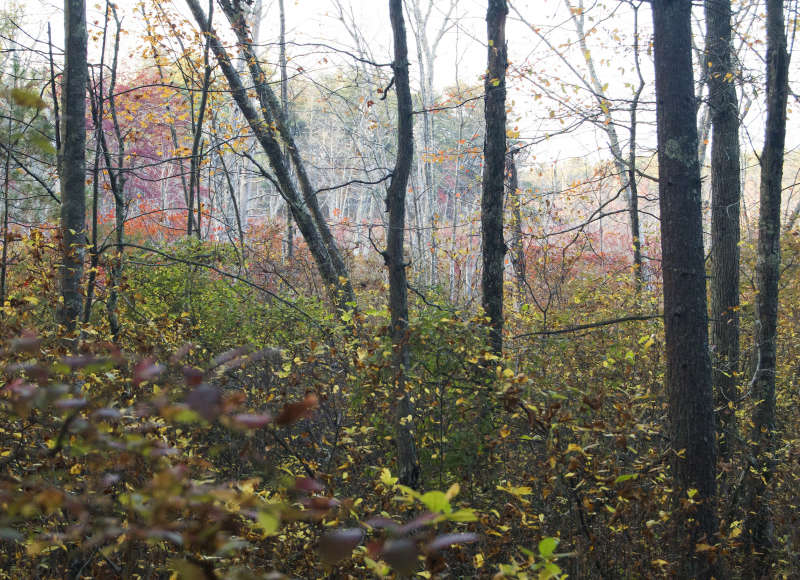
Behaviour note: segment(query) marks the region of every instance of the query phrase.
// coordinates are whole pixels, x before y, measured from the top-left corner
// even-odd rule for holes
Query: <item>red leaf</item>
[[[139,386],[142,382],[149,381],[159,376],[164,371],[164,367],[154,362],[150,357],[141,361],[135,366],[132,381],[134,386]]]
[[[203,379],[204,373],[199,369],[192,367],[187,366],[183,368],[183,373],[185,381],[188,386],[196,386],[201,384]]]
[[[310,394],[305,397],[303,401],[296,403],[290,403],[284,406],[284,407],[276,419],[277,425],[288,425],[293,423],[302,418],[309,416],[316,407],[318,403],[318,398],[314,394]]]

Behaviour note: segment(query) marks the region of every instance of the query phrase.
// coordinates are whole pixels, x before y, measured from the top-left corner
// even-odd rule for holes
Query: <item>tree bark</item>
[[[505,33],[505,24],[508,8],[505,0],[489,0],[486,19],[488,36],[487,73],[485,79],[485,113],[486,131],[484,145],[483,187],[481,208],[483,272],[482,277],[482,304],[490,323],[490,347],[498,356],[502,354],[503,340],[503,280],[504,258],[507,249],[503,237],[503,202],[506,147],[506,85],[507,51]]]
[[[682,548],[685,552],[681,577],[711,577],[709,562],[695,551],[695,544],[702,539],[711,543],[717,530],[715,511],[715,476],[716,456],[711,368],[708,347],[707,309],[701,209],[701,193],[691,47],[691,0],[664,0],[653,4],[655,73],[656,87],[660,210],[662,255],[669,428],[673,455],[676,525],[689,533],[688,541]],[[685,506],[690,493],[693,504]]]
[[[389,6],[394,45],[394,57],[393,68],[397,98],[398,125],[397,136],[397,158],[386,198],[389,215],[389,225],[387,235],[387,248],[384,255],[389,271],[389,306],[391,318],[391,337],[393,345],[393,371],[398,402],[397,423],[395,436],[398,453],[399,480],[405,485],[414,488],[419,486],[420,470],[413,427],[414,410],[412,401],[406,387],[405,379],[409,364],[407,278],[406,269],[408,265],[404,258],[405,208],[406,191],[413,158],[413,126],[407,43],[401,0],[390,0]]]
[[[62,94],[62,126],[61,130],[62,144],[59,161],[61,182],[61,214],[62,260],[60,276],[63,303],[60,307],[60,320],[71,333],[82,311],[81,282],[86,241],[85,224],[85,194],[86,92],[88,71],[87,66],[87,34],[85,0],[65,0],[64,6],[65,38],[65,58]]]
[[[711,164],[711,200],[712,204],[711,243],[712,272],[711,279],[711,352],[719,437],[719,453],[722,460],[729,461],[736,434],[735,413],[739,364],[739,259],[740,221],[740,161],[738,104],[731,62],[731,0],[705,0],[707,34],[706,43],[706,58],[708,70],[709,105],[712,127]]]
[[[752,395],[756,405],[753,416],[751,463],[749,471],[747,516],[745,524],[751,549],[762,557],[753,560],[756,572],[768,576],[773,543],[769,495],[775,460],[774,455],[776,439],[776,394],[775,390],[777,317],[778,313],[778,286],[780,271],[780,217],[788,87],[788,58],[782,0],[767,0],[767,116],[764,146],[760,161],[761,169],[758,253],[756,272],[757,295],[756,299],[758,363],[752,385]]]

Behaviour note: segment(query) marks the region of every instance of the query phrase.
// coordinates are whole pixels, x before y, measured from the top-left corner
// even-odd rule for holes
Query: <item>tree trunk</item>
[[[96,122],[100,127],[98,133],[106,165],[110,187],[114,199],[115,217],[115,232],[116,252],[113,258],[108,288],[107,310],[110,330],[116,342],[119,337],[120,327],[117,311],[120,284],[124,267],[124,255],[125,223],[128,207],[125,193],[126,175],[124,165],[126,156],[123,135],[117,114],[115,94],[121,31],[121,22],[113,4],[107,3],[116,23],[115,40],[108,99],[117,144],[116,167],[114,165],[102,123],[104,115],[103,99],[98,99],[98,115]]]
[[[709,104],[712,127],[711,162],[711,198],[712,204],[711,245],[712,270],[711,283],[711,351],[713,363],[713,383],[715,387],[715,406],[718,410],[719,452],[722,460],[729,461],[736,434],[735,413],[739,364],[739,314],[740,166],[738,102],[731,63],[731,0],[706,0],[705,6],[707,30],[706,51],[708,71]]]
[[[285,13],[284,0],[279,0],[280,34],[280,43],[279,60],[281,84],[281,106],[284,117],[288,123],[289,116],[288,83],[286,52]],[[293,259],[294,251],[294,226],[290,209],[287,204],[286,221],[286,229],[285,256],[288,263]],[[290,161],[286,144],[283,151],[285,163],[288,165]]]
[[[482,277],[482,305],[490,321],[490,345],[495,354],[501,355],[503,342],[503,273],[506,248],[503,237],[503,202],[506,147],[506,90],[505,77],[507,65],[507,51],[505,33],[505,24],[508,8],[505,0],[489,0],[487,12],[488,54],[488,63],[485,81],[485,112],[486,132],[484,144],[483,190],[481,207],[483,272]]]
[[[69,332],[73,330],[82,310],[81,282],[86,241],[85,228],[85,194],[86,92],[88,71],[87,66],[87,34],[85,0],[65,0],[64,6],[65,38],[65,58],[62,95],[62,144],[59,161],[61,182],[61,229],[62,243],[61,290],[63,303],[60,307],[60,319]]]
[[[190,237],[194,234],[198,239],[202,238],[201,228],[202,212],[200,193],[200,179],[203,143],[202,135],[212,71],[209,61],[209,44],[207,40],[203,54],[204,70],[201,88],[201,94],[198,113],[193,127],[194,131],[191,150],[189,191],[187,225],[187,236]],[[209,27],[212,21],[213,13],[208,13]],[[195,219],[195,201],[197,205],[197,215]],[[208,5],[213,8],[213,2]]]
[[[522,198],[518,183],[518,176],[515,156],[519,150],[511,150],[506,157],[506,172],[508,197],[512,206],[513,221],[512,226],[512,237],[510,241],[511,256],[517,287],[517,296],[518,308],[525,302],[526,272],[525,254],[523,244],[522,213],[521,209]]]
[[[384,255],[389,271],[389,306],[391,318],[391,337],[393,345],[393,370],[398,403],[397,424],[395,436],[398,453],[399,480],[405,485],[415,488],[419,485],[420,469],[413,428],[414,409],[411,398],[406,389],[405,378],[409,365],[407,280],[404,252],[405,217],[405,195],[413,157],[413,133],[412,104],[409,80],[409,69],[405,27],[402,10],[402,0],[390,0],[390,16],[394,41],[394,61],[392,66],[395,77],[398,116],[397,147],[397,159],[387,194],[387,205],[389,213],[389,225],[387,235],[387,248]]]
[[[769,502],[769,487],[773,476],[776,435],[775,409],[776,405],[775,379],[776,367],[776,340],[778,305],[778,285],[780,270],[780,216],[788,86],[788,57],[784,25],[783,0],[767,0],[767,115],[764,148],[760,159],[761,169],[758,253],[756,272],[757,294],[756,298],[758,362],[752,385],[752,396],[756,404],[753,416],[751,463],[749,471],[746,527],[751,549],[763,556],[753,563],[758,574],[769,575],[770,553],[773,547],[772,526]]]
[[[584,23],[585,14],[583,0],[579,0],[577,8],[573,8],[570,0],[564,0],[575,26],[579,43],[589,74],[592,89],[596,100],[603,113],[605,122],[604,129],[608,137],[609,147],[614,158],[614,165],[624,186],[629,217],[629,223],[632,242],[635,281],[637,288],[642,286],[644,274],[641,250],[638,204],[638,195],[636,183],[636,160],[635,156],[636,142],[636,129],[638,105],[644,82],[638,70],[639,47],[638,42],[638,7],[633,5],[634,15],[635,41],[634,50],[637,61],[636,65],[640,78],[640,83],[631,102],[629,113],[631,121],[630,133],[631,137],[629,154],[626,166],[615,122],[611,110],[611,103],[606,97],[606,90],[597,72],[592,54],[587,45]]]
[[[8,223],[9,221],[9,214],[10,162],[11,154],[9,149],[6,153],[6,157],[4,167],[3,202],[2,237],[2,241],[3,245],[0,266],[0,317],[4,316],[4,312],[3,308],[5,304],[6,292],[7,268],[9,233]]]
[[[665,0],[653,3],[655,75],[656,85],[660,210],[666,354],[666,385],[669,399],[668,412],[672,449],[676,520],[677,530],[686,529],[689,534],[680,576],[685,577],[710,577],[711,571],[708,562],[695,551],[695,544],[702,539],[711,543],[717,530],[715,511],[715,473],[716,459],[713,400],[708,340],[706,290],[702,230],[700,173],[699,169],[691,47],[691,0]],[[690,493],[694,502],[689,508],[684,505]]]
[[[247,89],[232,64],[230,58],[215,32],[209,25],[197,0],[187,0],[188,5],[202,31],[207,34],[211,48],[230,87],[233,97],[257,140],[269,159],[282,194],[289,205],[298,228],[306,241],[324,282],[328,288],[334,301],[342,308],[351,308],[347,305],[355,302],[355,296],[343,262],[337,250],[338,259],[334,259],[328,250],[336,244],[327,244],[321,230],[323,223],[313,190],[308,197],[310,186],[307,182],[302,196],[298,193],[283,159],[281,147],[271,129],[273,119],[263,104],[261,114],[258,113],[247,95]],[[257,89],[266,87],[265,82],[260,82]],[[325,226],[330,242],[333,243],[332,236]],[[310,208],[308,203],[309,199],[313,202],[315,208]],[[290,142],[290,153],[293,148]]]
[[[285,144],[295,172],[304,203],[311,215],[314,223],[328,253],[330,262],[336,273],[336,282],[335,287],[340,296],[339,304],[355,303],[355,295],[349,278],[349,274],[337,244],[320,209],[317,192],[312,185],[304,163],[277,98],[268,83],[267,78],[255,54],[241,5],[237,2],[232,3],[228,0],[220,0],[220,6],[228,19],[237,38],[239,48],[247,63],[261,109],[262,116],[268,127],[274,127]],[[272,168],[277,174],[276,162],[286,167],[281,156],[275,159],[268,154]],[[192,5],[197,0],[186,0]]]

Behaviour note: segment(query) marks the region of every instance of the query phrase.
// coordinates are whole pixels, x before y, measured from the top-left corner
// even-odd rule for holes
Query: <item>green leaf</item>
[[[446,513],[448,514],[453,510],[445,493],[440,491],[431,491],[422,495],[420,499],[421,501],[430,511],[440,513]]]
[[[266,535],[271,535],[277,532],[279,527],[280,521],[274,512],[270,510],[260,510],[257,515],[257,522]]]
[[[539,542],[538,547],[539,554],[544,558],[551,558],[559,542],[557,538],[550,537],[546,537]]]
[[[558,578],[562,572],[559,566],[552,562],[548,562],[539,572],[539,580],[549,580],[553,578]]]
[[[638,474],[625,474],[617,477],[614,481],[615,484],[621,483],[625,481],[632,480],[634,480],[638,478]]]
[[[37,92],[31,90],[20,88],[13,88],[11,91],[11,98],[17,105],[28,108],[44,109],[47,105]]]
[[[392,487],[398,482],[398,478],[392,476],[390,470],[387,468],[382,468],[380,475],[380,482],[387,487]]]
[[[55,154],[56,152],[51,142],[47,137],[43,135],[38,133],[33,133],[29,139],[30,143],[40,151],[44,153],[51,154]]]
[[[448,520],[456,522],[472,522],[477,521],[478,518],[476,514],[474,509],[468,508],[458,510],[447,516]]]

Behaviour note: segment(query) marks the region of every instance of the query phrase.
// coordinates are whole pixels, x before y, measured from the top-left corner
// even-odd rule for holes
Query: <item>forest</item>
[[[797,578],[800,574],[800,137],[792,56],[800,8],[797,0],[100,0],[2,1],[0,17],[0,579],[85,579],[476,578],[532,580],[576,578]]]

